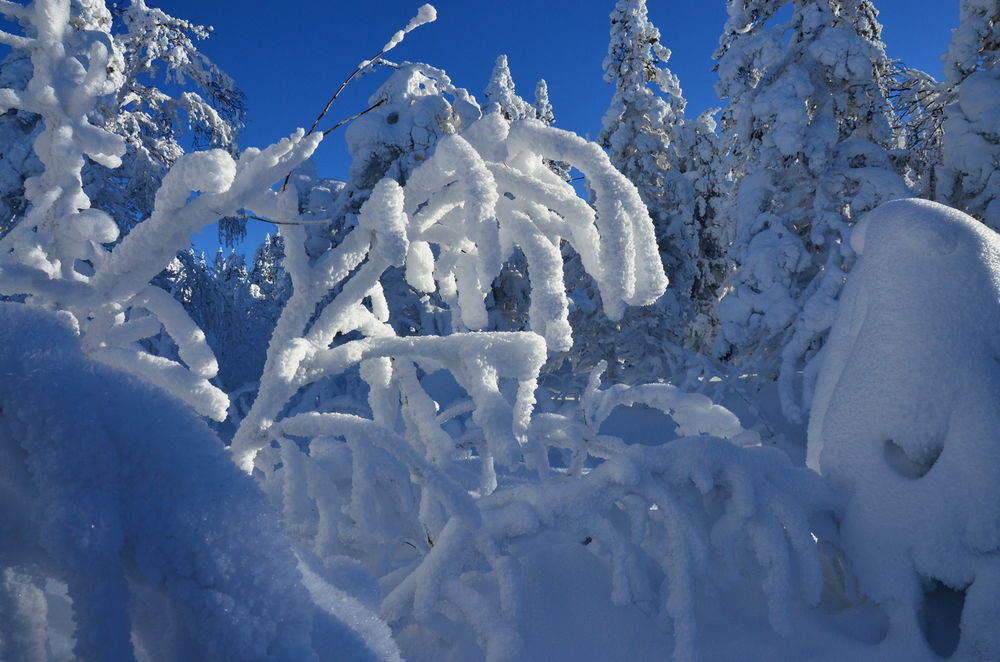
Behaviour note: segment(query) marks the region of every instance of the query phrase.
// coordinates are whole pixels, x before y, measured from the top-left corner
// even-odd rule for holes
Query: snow
[[[300,580],[294,556],[277,517],[251,480],[236,469],[216,436],[183,405],[166,394],[85,358],[73,333],[49,313],[18,304],[0,303],[0,369],[8,376],[3,382],[0,446],[4,458],[5,511],[15,506],[14,517],[31,517],[0,545],[1,558],[19,565],[7,571],[5,600],[13,599],[22,622],[45,621],[45,604],[58,600],[44,580],[48,577],[65,583],[73,606],[75,630],[60,633],[77,641],[73,652],[80,659],[134,659],[132,640],[150,657],[169,660],[196,649],[201,659],[319,659],[311,647],[314,636],[354,659],[375,658],[338,620],[313,621],[314,608]],[[8,628],[3,627],[5,657],[46,645],[26,631],[6,649]]]
[[[958,655],[965,659],[984,659],[1000,656],[1000,644],[991,625],[1000,615],[994,599],[1000,589],[993,565],[1000,546],[1000,505],[990,497],[1000,479],[1000,423],[994,395],[1000,392],[1000,345],[993,330],[1000,324],[1000,236],[965,214],[929,201],[903,200],[888,203],[868,214],[853,236],[853,247],[861,256],[841,297],[837,318],[824,356],[809,428],[808,460],[844,498],[840,541],[865,592],[886,610],[891,620],[891,637],[916,645],[914,655],[927,656],[916,615],[926,607],[933,580],[964,594]]]
[[[383,54],[394,48],[403,41],[405,35],[418,27],[436,20],[437,16],[436,10],[431,4],[425,4],[420,7],[417,13],[407,24],[402,30],[397,31],[383,47],[381,50]],[[368,63],[363,63],[362,66]]]
[[[1000,238],[989,229],[996,203],[995,0],[963,0],[942,85],[923,77],[919,123],[887,102],[891,71],[872,4],[733,0],[719,53],[720,92],[730,100],[718,136],[711,112],[690,121],[677,77],[664,66],[670,55],[641,0],[618,0],[604,73],[615,89],[599,145],[552,126],[555,115],[543,80],[531,105],[517,95],[506,57],[500,55],[481,104],[439,69],[422,63],[387,64],[391,72],[344,134],[353,159],[346,183],[319,177],[309,160],[324,134],[300,129],[265,149],[235,149],[240,112],[224,99],[236,86],[191,44],[209,31],[136,2],[114,17],[101,0],[0,2],[10,54],[0,71],[0,167],[0,488],[0,658],[16,660],[394,660],[655,659],[982,660],[999,658],[1000,450]],[[219,254],[213,266],[185,250],[193,233],[219,219],[249,212],[281,228],[253,260]],[[960,210],[906,196],[901,170],[918,168]],[[182,116],[215,147],[185,154],[172,123]],[[383,47],[387,52],[437,13],[427,5]],[[158,65],[171,86],[191,77],[197,90],[168,94],[150,85]],[[720,362],[704,354],[718,332]],[[902,146],[912,130],[928,144]]]

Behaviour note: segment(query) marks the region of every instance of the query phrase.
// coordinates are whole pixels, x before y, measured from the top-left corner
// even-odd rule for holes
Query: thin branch
[[[353,115],[338,122],[333,126],[322,133],[324,137],[336,129],[384,104],[387,99],[382,99],[365,109]]]
[[[339,96],[350,82],[365,69],[375,64],[388,50],[384,48],[371,59],[363,62],[344,80],[333,95],[328,101],[309,129],[306,135],[312,134]],[[324,136],[342,125],[382,104],[383,100],[363,111],[337,123],[334,127],[323,132]],[[285,191],[290,178],[291,172],[285,178],[282,184],[281,191]]]
[[[249,220],[255,220],[276,225],[297,225],[301,226],[314,225],[330,225],[330,220],[308,221],[279,221],[252,215],[248,215],[244,217]]]
[[[416,16],[411,19],[404,28],[394,33],[388,42],[372,58],[362,61],[340,85],[328,101],[305,135],[311,135],[348,84],[365,70],[379,63],[384,54],[398,46],[409,32],[427,23],[436,20],[436,12],[432,6],[428,4],[420,7]],[[324,136],[334,129],[381,104],[377,103],[368,109],[341,122],[323,133]],[[285,191],[290,177],[290,172],[282,184],[281,190]]]
[[[33,39],[17,35],[4,31],[0,30],[0,44],[4,44],[9,46],[13,49],[23,49],[29,47],[35,40]]]
[[[330,128],[321,133],[324,137],[334,130],[386,103],[384,98],[371,106],[351,116],[340,121]],[[292,172],[289,172],[283,181],[281,189],[282,192],[286,190]],[[313,132],[311,128],[309,132]],[[265,219],[257,219],[261,221]]]
[[[254,220],[276,225],[296,225],[300,226],[315,225],[329,225],[331,221],[329,220],[307,221],[281,221],[269,219],[254,215],[242,215],[239,217],[248,220]]]
[[[330,99],[329,99],[321,113],[317,117],[308,131],[307,135],[312,133],[325,116],[336,100],[350,82],[364,70],[374,65],[387,52],[384,48],[372,58],[361,63],[356,68],[342,83]]]

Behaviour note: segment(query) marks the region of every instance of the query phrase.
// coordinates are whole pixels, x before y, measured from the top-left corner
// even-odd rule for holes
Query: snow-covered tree
[[[497,59],[488,83],[484,91],[485,105],[484,112],[499,112],[506,120],[513,120],[536,116],[535,108],[516,93],[515,85],[509,68],[507,56],[502,54]]]
[[[549,99],[547,82],[542,78],[536,85],[535,92],[535,96],[533,105],[535,118],[547,125],[553,125],[555,122],[555,117],[552,105]]]
[[[677,151],[672,148],[674,134],[682,123],[685,104],[677,77],[665,67],[671,52],[660,42],[660,33],[648,19],[645,0],[619,0],[611,17],[611,38],[604,64],[605,80],[614,85],[615,91],[598,140],[608,149],[611,162],[635,184],[654,218],[660,250],[676,297],[688,297],[694,276],[690,258],[697,253],[697,235],[691,210],[693,197],[690,185],[679,168]]]
[[[399,183],[390,174],[373,186],[351,229],[320,255],[310,256],[305,221],[311,220],[290,188],[272,218],[279,220],[293,290],[271,340],[260,391],[231,445],[240,465],[258,475],[306,552],[327,567],[363,567],[385,591],[380,608],[407,648],[441,659],[464,653],[499,660],[522,659],[527,652],[517,609],[524,599],[515,547],[546,545],[550,534],[571,552],[584,542],[610,569],[615,604],[641,601],[676,624],[678,657],[692,660],[696,645],[692,604],[701,583],[737,581],[741,568],[758,568],[769,577],[764,583],[775,628],[786,630],[788,588],[800,584],[813,599],[819,594],[819,565],[808,541],[807,516],[825,505],[824,491],[807,472],[793,470],[771,451],[736,447],[754,439],[728,411],[667,384],[602,389],[596,372],[577,411],[545,415],[534,412],[537,379],[548,354],[570,347],[569,302],[563,281],[563,243],[572,247],[597,285],[608,318],[620,318],[627,304],[653,302],[665,286],[649,217],[634,187],[614,169],[600,147],[531,119],[511,122],[491,112],[456,133],[439,137],[432,154]],[[613,408],[637,401],[673,415],[685,440],[648,454],[598,430]],[[413,290],[436,294],[453,320],[451,333],[399,335],[392,321],[395,308],[382,277],[396,264]],[[487,333],[490,286],[516,249],[524,255],[531,290],[526,331]],[[720,525],[717,534],[706,535],[718,512],[708,504],[748,489],[773,505],[750,513],[735,506],[730,515],[747,527]],[[312,385],[348,374],[358,375],[365,386],[353,398],[300,400]],[[595,194],[595,209],[547,167],[546,160],[565,161],[583,172]],[[427,70],[426,65],[406,65],[385,84],[391,90]],[[715,575],[699,562],[707,552],[735,572]],[[600,458],[604,469],[585,470]]]
[[[676,77],[665,67],[671,53],[660,42],[660,33],[649,20],[645,0],[621,0],[611,15],[611,33],[608,54],[604,62],[605,78],[616,89],[599,138],[616,167],[635,184],[654,221],[660,255],[672,286],[655,306],[628,311],[621,323],[610,323],[596,314],[585,285],[576,288],[574,321],[587,330],[570,358],[576,370],[592,368],[600,359],[608,362],[610,376],[640,381],[667,377],[682,382],[690,367],[702,371],[705,365],[692,352],[709,350],[717,327],[717,305],[723,280],[728,272],[724,250],[726,234],[715,211],[724,182],[718,173],[718,148],[711,112],[696,120],[684,119],[685,100]]]
[[[273,301],[284,301],[289,293],[288,276],[283,267],[284,251],[282,238],[279,233],[272,236],[269,232],[255,252],[249,274],[249,278],[252,288],[256,288],[253,292],[253,297]]]
[[[721,301],[722,328],[716,351],[764,383],[778,374],[783,410],[790,419],[799,419],[803,405],[808,406],[816,366],[810,365],[828,333],[845,275],[855,258],[849,242],[850,229],[861,214],[885,200],[906,195],[905,184],[893,170],[888,153],[893,137],[886,92],[890,65],[881,42],[876,10],[868,0],[730,1],[729,16],[717,55],[719,76],[717,92],[729,102],[721,121],[735,184],[727,211],[736,227],[732,254],[739,267],[730,293]]]
[[[942,149],[943,168],[938,187],[938,199],[961,209],[982,220],[995,230],[1000,230],[1000,116],[1000,6],[997,0],[962,0],[960,4],[960,24],[953,34],[945,60],[945,85],[948,89],[950,105],[946,108]]]
[[[704,111],[696,120],[686,119],[674,134],[674,151],[678,158],[677,169],[684,173],[692,188],[694,198],[691,208],[698,239],[697,252],[693,255],[694,267],[694,280],[691,286],[692,317],[685,336],[685,344],[699,352],[710,353],[719,327],[719,304],[726,282],[733,269],[728,254],[728,248],[732,242],[732,227],[723,211],[731,184],[726,178],[726,171],[715,119],[718,108]]]

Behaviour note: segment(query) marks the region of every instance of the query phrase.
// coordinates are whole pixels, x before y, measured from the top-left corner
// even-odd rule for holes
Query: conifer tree
[[[803,402],[808,406],[813,372],[809,365],[827,335],[845,276],[855,258],[848,241],[851,227],[861,214],[886,200],[908,195],[902,179],[893,172],[888,153],[893,139],[887,93],[890,64],[881,41],[877,12],[869,0],[750,1],[730,0],[727,25],[716,56],[720,77],[716,91],[729,103],[721,122],[732,164],[735,187],[726,212],[735,224],[734,258],[739,266],[732,292],[721,302],[722,332],[715,347],[718,354],[759,375],[762,383],[778,374],[784,413],[795,421],[802,412],[796,387],[804,372]],[[792,10],[787,20],[777,13],[787,6]]]
[[[962,0],[960,6],[960,25],[953,33],[945,60],[945,79],[950,103],[945,112],[942,148],[943,175],[939,181],[938,198],[982,220],[995,230],[1000,231],[1000,111],[1000,3],[996,0]]]
[[[594,355],[580,367],[611,358],[612,347],[633,379],[663,378],[676,373],[686,358],[685,348],[697,345],[690,328],[696,315],[690,298],[697,275],[699,240],[695,216],[695,191],[691,180],[685,174],[683,166],[692,163],[679,153],[678,138],[693,128],[684,124],[685,101],[677,77],[665,66],[671,52],[661,44],[659,30],[649,21],[645,0],[619,0],[611,14],[610,44],[604,64],[605,80],[614,85],[614,94],[599,137],[613,164],[636,186],[653,219],[659,251],[671,284],[663,298],[651,307],[629,311],[620,324],[600,324],[589,338],[590,346],[579,350]],[[611,342],[600,340],[600,334],[614,334]],[[610,374],[618,375],[615,364],[611,363]],[[578,314],[589,314],[583,307]]]
[[[555,118],[552,105],[549,99],[547,83],[544,79],[540,79],[536,85],[535,92],[535,100],[533,105],[534,111],[534,117],[547,125],[551,125],[555,123]]]
[[[514,82],[508,64],[507,55],[500,55],[497,59],[488,84],[484,91],[486,102],[484,112],[500,112],[504,119],[511,120],[522,119],[528,117],[535,117],[535,109],[527,102],[517,95]]]

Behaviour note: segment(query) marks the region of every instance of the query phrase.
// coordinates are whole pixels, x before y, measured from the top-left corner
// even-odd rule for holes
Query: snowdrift
[[[238,470],[216,436],[187,406],[153,387],[83,357],[78,337],[53,314],[22,304],[2,303],[0,309],[0,549],[0,656],[4,660],[259,659],[298,661],[319,659],[314,647],[337,659],[376,659],[356,634],[313,603],[297,569],[298,563],[278,518],[251,478]],[[390,657],[395,648],[387,636],[380,654]],[[313,575],[308,590],[317,594],[323,581]]]

